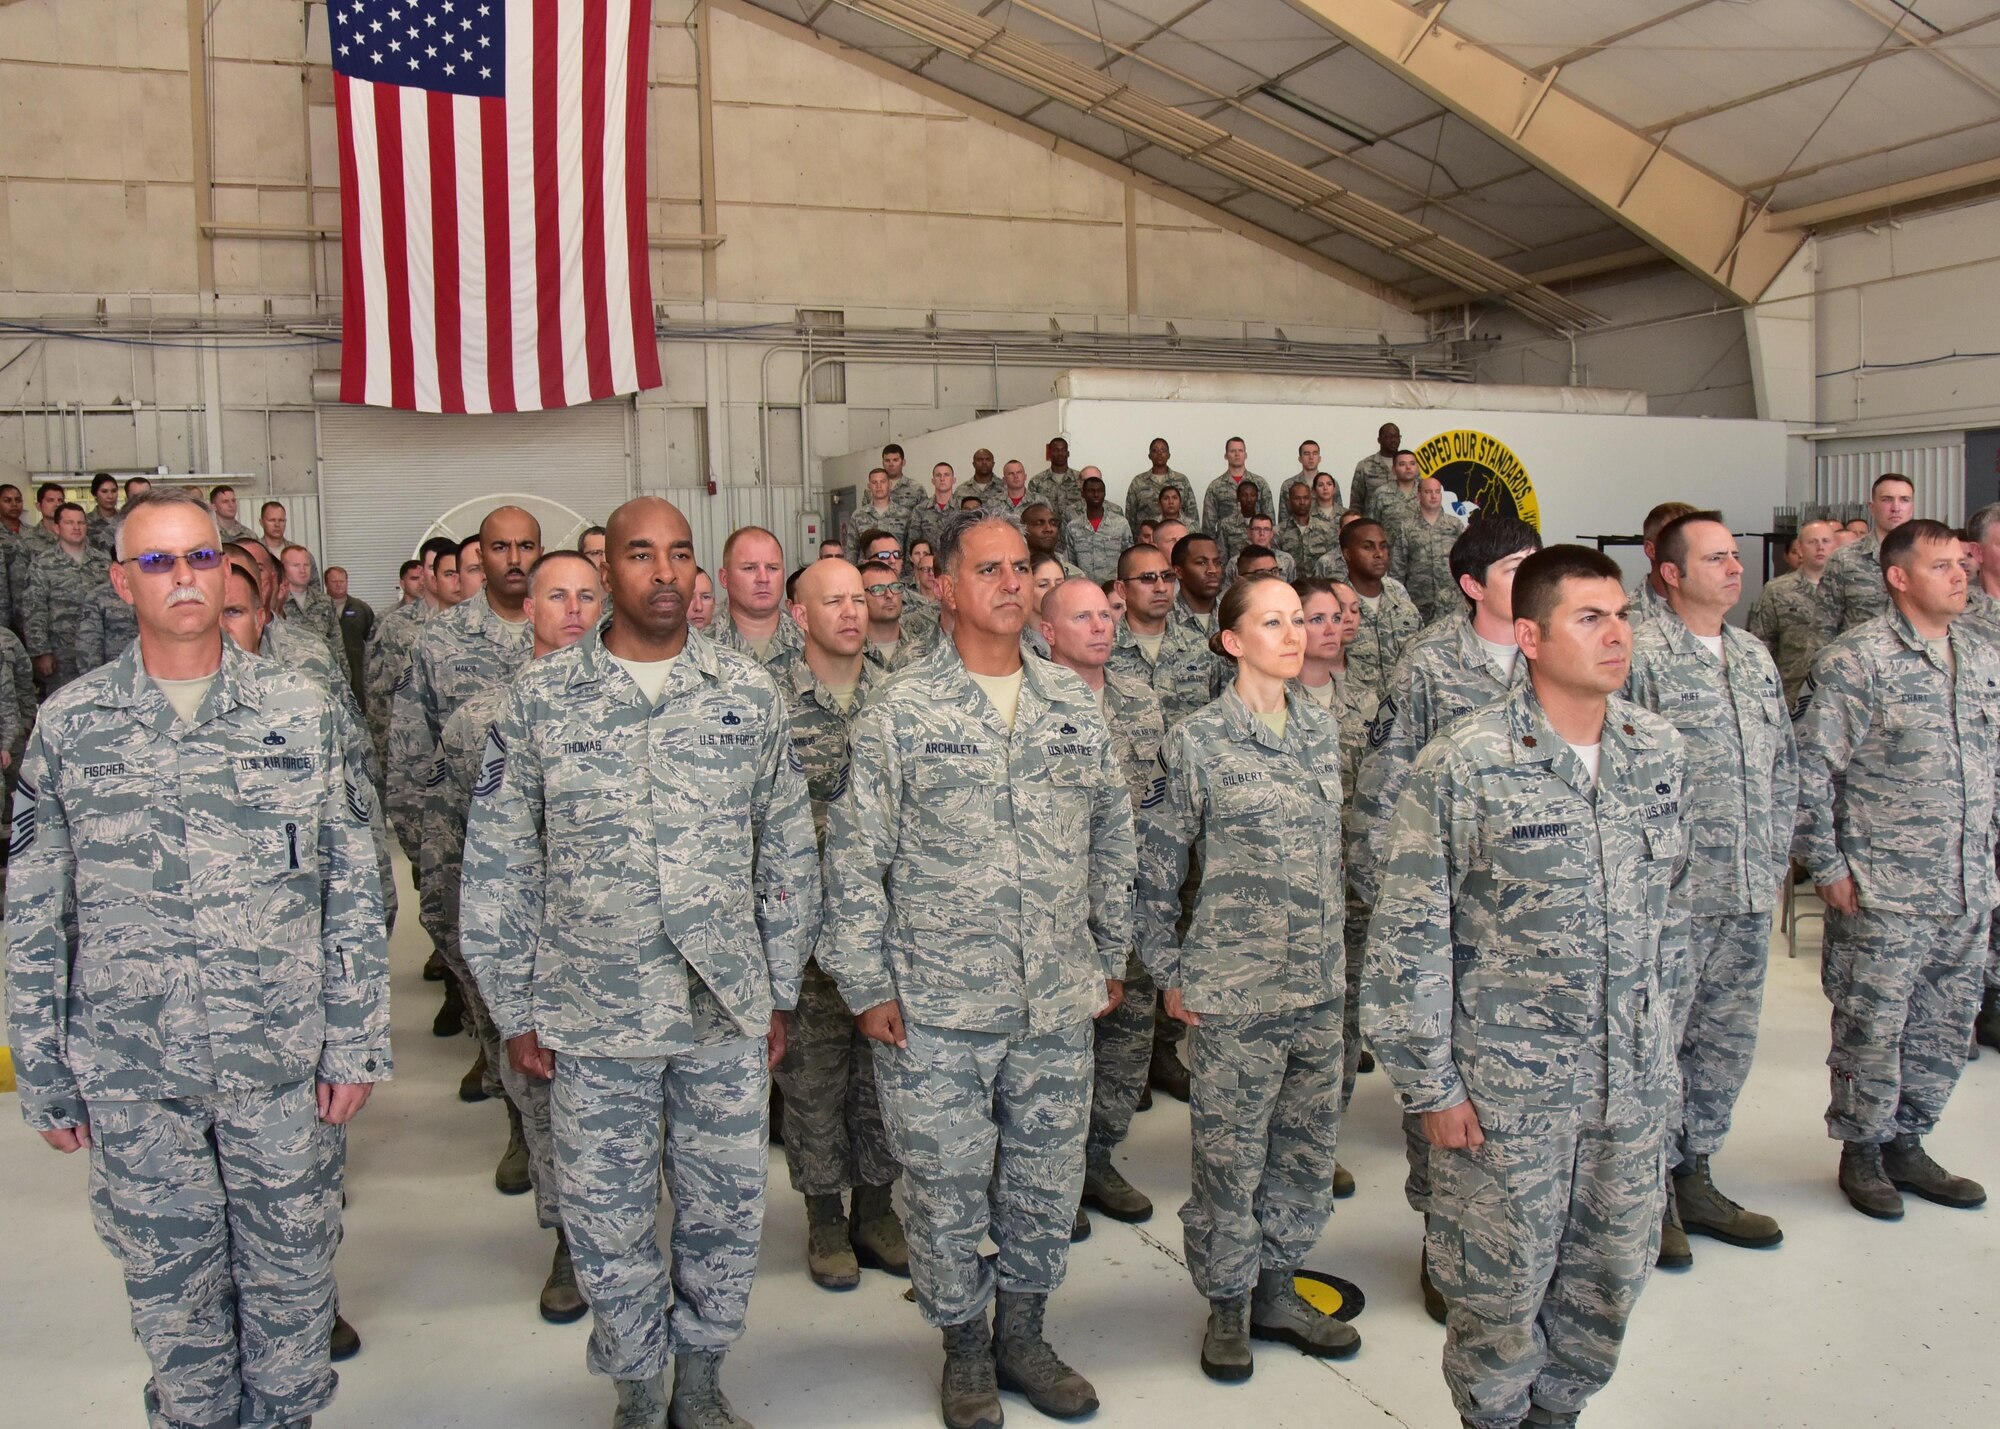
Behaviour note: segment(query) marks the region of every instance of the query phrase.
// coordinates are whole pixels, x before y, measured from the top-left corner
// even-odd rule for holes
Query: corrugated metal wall
[[[1965,512],[1964,433],[1955,431],[1884,438],[1846,438],[1816,443],[1816,495],[1821,506],[1866,506],[1872,481],[1883,472],[1900,472],[1914,484],[1916,515],[1958,526],[1963,523]]]

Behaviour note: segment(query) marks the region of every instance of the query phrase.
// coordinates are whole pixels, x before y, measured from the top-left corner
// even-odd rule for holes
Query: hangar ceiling
[[[749,0],[760,8],[1113,160],[1391,287],[1419,309],[1502,302],[1558,332],[1590,327],[1595,315],[1562,289],[1574,280],[1671,259],[1737,302],[1754,302],[1807,232],[2000,188],[2000,5],[1963,0],[1377,0]]]

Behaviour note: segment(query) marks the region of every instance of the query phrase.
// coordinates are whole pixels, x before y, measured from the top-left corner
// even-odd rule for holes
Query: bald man
[[[562,1224],[594,1322],[587,1362],[617,1384],[617,1426],[746,1429],[718,1385],[724,1354],[742,1333],[763,1222],[770,1067],[784,1055],[787,1021],[820,920],[820,877],[806,779],[791,752],[790,721],[777,682],[754,660],[687,627],[697,565],[688,521],[667,501],[643,496],[620,507],[607,522],[606,573],[613,620],[519,673],[488,736],[468,821],[460,887],[460,943],[513,1067],[552,1082],[550,1112]],[[661,1169],[673,1207],[671,1276],[659,1245]],[[671,1406],[664,1385],[669,1356],[675,1367]]]
[[[785,1145],[792,1187],[805,1197],[808,1215],[808,1269],[816,1285],[836,1290],[854,1287],[864,1266],[907,1277],[909,1252],[891,1198],[900,1169],[887,1145],[871,1055],[831,977],[809,957],[778,1078],[786,1104]],[[803,633],[803,649],[779,679],[788,706],[794,755],[804,766],[818,843],[823,855],[829,804],[848,783],[850,725],[871,695],[888,677],[887,669],[863,657],[870,612],[862,573],[844,559],[822,559],[799,576],[789,614]],[[842,1202],[852,1192],[851,1212]]]
[[[484,590],[426,621],[415,643],[409,667],[393,686],[385,783],[391,824],[404,848],[420,848],[425,785],[446,720],[470,697],[512,676],[532,657],[532,636],[526,604],[529,588],[528,571],[542,550],[539,522],[521,507],[503,506],[488,514],[479,528],[479,557],[488,577]],[[457,1036],[464,1028],[464,989],[456,977],[446,976],[444,1002],[432,1026],[435,1036]]]

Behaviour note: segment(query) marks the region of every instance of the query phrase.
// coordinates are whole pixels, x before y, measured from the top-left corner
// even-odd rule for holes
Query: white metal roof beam
[[[1442,5],[1423,15],[1396,0],[1290,0],[1294,7],[1315,17],[1369,57],[1575,192],[1735,301],[1755,302],[1803,240],[1798,230],[1779,230],[1760,207],[1729,185],[1550,83],[1557,70],[1540,76],[1438,24]]]

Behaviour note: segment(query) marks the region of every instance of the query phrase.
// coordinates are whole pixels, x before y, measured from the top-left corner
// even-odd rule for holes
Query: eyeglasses
[[[1169,570],[1138,573],[1125,579],[1145,586],[1170,585],[1176,582],[1178,578],[1175,572]]]
[[[897,592],[899,588],[895,584],[885,583],[867,585],[864,589],[866,595],[879,598]]]
[[[217,569],[223,564],[224,556],[220,550],[212,547],[203,547],[180,554],[162,551],[146,552],[123,560],[137,566],[143,573],[151,575],[170,574],[181,560],[185,560],[192,571],[207,571]]]
[[[903,554],[899,548],[880,548],[866,555],[865,559],[878,560],[900,560]]]

